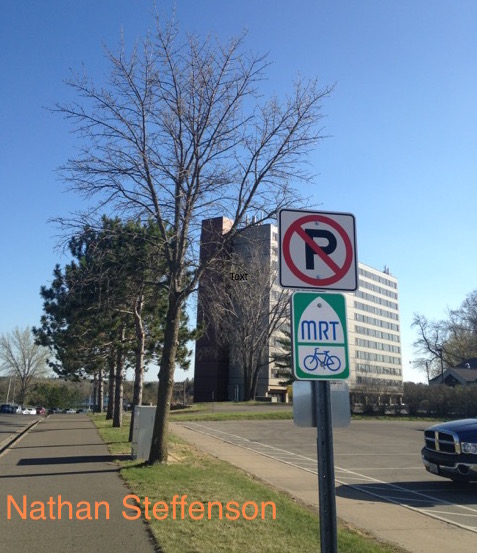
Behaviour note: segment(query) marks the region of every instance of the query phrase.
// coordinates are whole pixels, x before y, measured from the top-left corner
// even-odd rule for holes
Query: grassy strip
[[[166,466],[149,466],[137,461],[121,461],[121,473],[131,490],[143,500],[147,497],[153,503],[163,501],[169,505],[169,516],[163,520],[150,519],[150,527],[164,553],[205,553],[216,552],[239,553],[246,551],[265,553],[284,551],[288,553],[302,553],[306,551],[319,551],[319,526],[317,514],[289,497],[257,481],[242,471],[199,451],[171,435],[171,462]],[[341,524],[339,530],[339,553],[398,553],[403,551],[396,547],[378,542]],[[130,453],[127,424],[121,429],[113,429],[103,415],[95,415],[93,419],[113,454]],[[265,518],[230,520],[226,518],[226,503],[234,500],[241,506],[247,502],[255,502],[260,508],[263,502],[273,502],[276,507],[276,519],[272,518],[271,507],[265,507]],[[186,507],[185,518],[181,520],[179,507],[176,521],[172,517],[171,500],[176,495],[180,497],[187,494],[186,502],[198,501],[204,504],[206,508],[203,520],[192,520]],[[224,508],[221,520],[218,505],[212,506],[211,519],[207,518],[207,502],[221,502]],[[254,516],[250,505],[245,511],[248,516]]]
[[[292,411],[259,411],[255,412],[251,411],[245,412],[240,411],[234,412],[211,412],[207,413],[199,412],[187,412],[182,411],[171,413],[171,421],[177,422],[186,421],[216,421],[239,420],[289,420],[293,419],[293,415]]]
[[[249,400],[251,401],[232,402],[232,401],[206,402],[193,403],[186,407],[186,409],[209,411],[215,407],[225,407],[232,410],[237,408],[242,410],[244,406],[255,407],[253,406],[268,407],[273,408],[278,404],[260,401]]]

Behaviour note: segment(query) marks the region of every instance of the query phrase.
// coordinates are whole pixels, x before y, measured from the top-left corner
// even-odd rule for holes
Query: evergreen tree
[[[44,302],[44,312],[40,328],[35,330],[39,342],[49,347],[56,354],[51,366],[60,377],[75,379],[96,374],[101,383],[104,371],[109,370],[109,393],[108,418],[113,418],[113,426],[122,426],[122,393],[124,376],[126,367],[134,367],[135,375],[133,405],[142,404],[142,388],[144,371],[147,363],[157,362],[163,347],[167,278],[156,227],[153,223],[141,224],[136,221],[123,221],[103,217],[100,230],[87,225],[69,241],[69,249],[73,259],[63,270],[56,265],[52,286],[40,289]],[[180,360],[185,368],[188,364],[186,358],[189,353],[185,343],[192,337],[187,328],[187,320],[184,316],[181,322]]]
[[[292,368],[292,355],[291,332],[286,330],[283,333],[283,337],[278,338],[278,343],[283,352],[274,353],[272,356],[275,366],[278,370],[278,374],[279,378],[283,378],[285,380],[280,381],[280,385],[287,386],[292,384],[295,380]]]

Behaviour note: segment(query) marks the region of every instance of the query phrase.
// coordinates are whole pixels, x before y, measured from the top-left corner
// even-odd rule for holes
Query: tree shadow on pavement
[[[95,463],[130,460],[131,456],[127,454],[121,455],[89,455],[85,456],[57,457],[28,458],[19,460],[16,466],[46,465],[57,464],[72,464]]]

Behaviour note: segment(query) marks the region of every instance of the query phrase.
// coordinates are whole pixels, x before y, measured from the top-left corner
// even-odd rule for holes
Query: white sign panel
[[[279,261],[279,276],[281,286],[287,288],[302,288],[353,291],[358,288],[355,221],[354,215],[347,213],[338,213],[294,210],[290,209],[284,209],[279,212],[279,246],[280,250]]]

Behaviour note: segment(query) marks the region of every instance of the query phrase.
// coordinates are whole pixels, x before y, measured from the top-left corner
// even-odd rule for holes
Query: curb
[[[4,454],[11,446],[25,434],[31,430],[34,427],[41,422],[41,419],[31,423],[27,426],[21,429],[16,431],[13,435],[11,435],[5,439],[0,443],[0,456]]]

